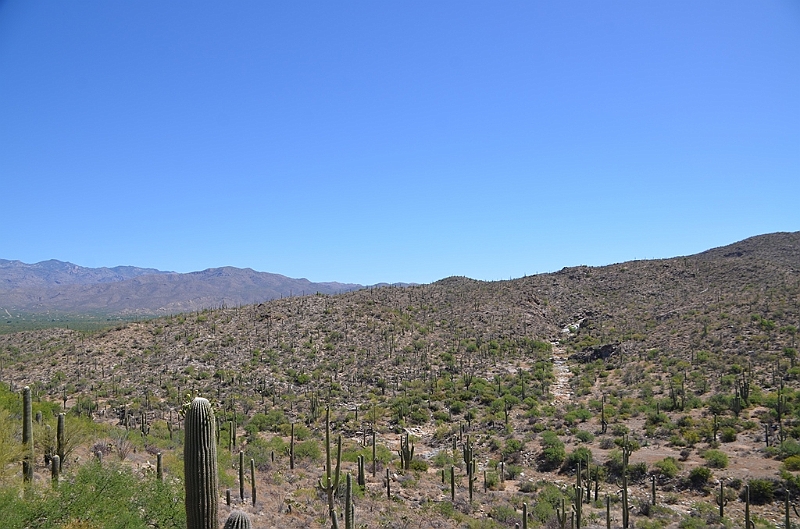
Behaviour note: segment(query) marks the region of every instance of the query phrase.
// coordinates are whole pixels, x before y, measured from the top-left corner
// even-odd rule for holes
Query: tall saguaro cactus
[[[65,458],[66,446],[65,421],[66,414],[62,413],[59,413],[57,421],[57,443],[56,452],[60,459],[62,465]]]
[[[24,447],[23,472],[23,478],[26,483],[33,481],[33,468],[34,462],[33,447],[33,439],[32,400],[30,387],[26,386],[23,389],[23,425],[22,440]]]
[[[326,493],[328,502],[329,512],[332,522],[334,528],[338,527],[336,515],[334,508],[334,493],[339,489],[339,484],[341,457],[341,435],[338,435],[335,473],[332,472],[331,457],[330,430],[330,407],[326,408],[326,433],[325,437],[326,457],[326,469],[325,482],[321,478],[318,482],[319,489]]]
[[[185,418],[185,434],[184,463],[186,496],[185,505],[187,520],[187,529],[218,529],[218,478],[215,415],[208,400],[196,396],[190,405]]]

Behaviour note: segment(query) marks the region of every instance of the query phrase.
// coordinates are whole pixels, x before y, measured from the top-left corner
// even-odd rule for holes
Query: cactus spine
[[[215,417],[209,401],[197,396],[191,403],[185,418],[185,435],[184,464],[186,497],[185,504],[187,520],[187,529],[218,529],[218,486],[217,451],[215,435]]]
[[[246,513],[238,510],[233,510],[229,516],[226,521],[223,529],[251,529],[251,523],[249,518]]]
[[[27,484],[33,480],[34,450],[33,439],[32,400],[30,387],[26,386],[23,389],[23,425],[22,440],[24,447],[23,472],[23,479]]]

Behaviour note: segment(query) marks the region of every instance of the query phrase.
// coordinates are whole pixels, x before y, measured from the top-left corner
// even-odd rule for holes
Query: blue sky
[[[3,226],[0,232],[0,258],[33,262],[53,258],[88,266],[136,265],[184,272],[229,264],[319,281],[373,282],[430,282],[453,274],[494,281],[582,264],[601,265],[625,260],[686,255],[762,233],[800,230],[800,2],[780,1],[357,2],[99,2],[0,0],[0,174]]]

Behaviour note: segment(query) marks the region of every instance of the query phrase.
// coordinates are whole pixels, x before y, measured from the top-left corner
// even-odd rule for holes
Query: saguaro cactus
[[[184,463],[186,496],[185,505],[187,520],[187,529],[218,529],[218,479],[215,417],[209,401],[200,397],[195,397],[187,411],[185,419],[185,434]]]
[[[66,447],[65,426],[65,413],[59,413],[57,421],[57,443],[56,452],[60,459],[62,466],[65,456]]]
[[[294,454],[294,423],[291,424],[290,443],[289,451],[290,461],[290,470],[294,470],[295,465]]]
[[[326,408],[326,439],[325,443],[326,449],[326,472],[324,485],[322,479],[318,480],[318,485],[321,490],[326,493],[328,502],[330,516],[334,527],[338,527],[334,505],[334,493],[338,490],[340,473],[341,457],[341,434],[338,438],[335,474],[332,470],[331,459],[330,430],[330,408]]]
[[[23,389],[23,425],[22,440],[24,447],[23,470],[23,478],[26,483],[33,481],[34,449],[33,440],[32,400],[30,387],[26,386]]]
[[[252,457],[250,460],[250,469],[251,487],[252,505],[255,506],[256,502],[256,490],[255,467],[255,462]]]
[[[750,515],[750,502],[749,485],[745,485],[745,529],[755,529],[755,525],[752,521]]]
[[[720,479],[720,486],[719,495],[715,498],[716,502],[719,507],[719,514],[720,518],[724,518],[724,507],[727,505],[728,501],[725,497],[724,490],[724,482]]]
[[[353,529],[352,504],[352,486],[351,475],[348,473],[346,476],[346,483],[344,512],[345,520],[345,529]]]
[[[240,499],[243,503],[245,496],[244,491],[245,487],[244,478],[244,452],[240,450],[239,455],[239,469],[238,467],[239,483]]]
[[[523,503],[522,508],[522,529],[528,529],[528,512],[527,503]]]
[[[413,442],[409,442],[409,435],[410,434],[406,433],[404,438],[402,435],[400,439],[401,447],[398,451],[398,455],[400,456],[403,470],[409,470],[411,462],[413,458],[414,452],[414,446]]]
[[[59,481],[60,467],[60,459],[58,455],[54,455],[51,460],[51,474],[53,486],[56,487]]]
[[[238,510],[233,510],[229,516],[226,521],[223,529],[251,529],[251,523],[249,518],[246,513]]]

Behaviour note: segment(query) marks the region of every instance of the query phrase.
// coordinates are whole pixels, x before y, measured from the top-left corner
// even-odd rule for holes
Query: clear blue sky
[[[493,281],[582,264],[599,265],[633,259],[686,255],[762,233],[800,230],[800,1],[456,1],[236,2],[0,0],[0,257],[31,262],[54,258],[88,266],[136,265],[185,272],[229,264],[319,281],[376,282],[429,282],[454,274]]]

